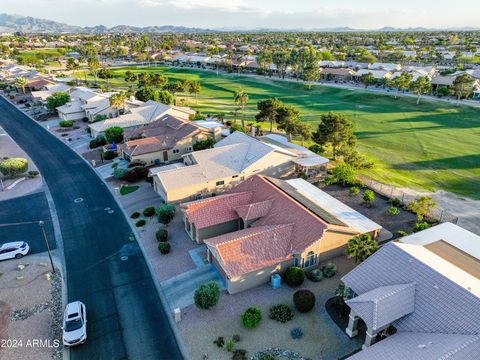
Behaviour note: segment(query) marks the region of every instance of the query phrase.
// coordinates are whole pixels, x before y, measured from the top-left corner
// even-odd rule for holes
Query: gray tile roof
[[[448,360],[471,360],[480,358],[480,337],[476,335],[442,334],[407,332],[397,333],[348,358],[350,360]]]
[[[413,312],[415,308],[415,283],[403,284],[379,287],[365,293],[346,302],[365,322],[370,329],[376,330],[381,329],[404,316]]]

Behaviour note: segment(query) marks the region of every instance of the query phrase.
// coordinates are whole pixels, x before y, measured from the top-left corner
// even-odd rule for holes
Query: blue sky
[[[0,12],[45,18],[76,25],[91,25],[103,24],[109,26],[123,24],[142,26],[171,24],[207,28],[238,27],[253,28],[265,27],[274,28],[319,28],[347,26],[357,28],[371,29],[385,26],[402,27],[449,27],[480,26],[480,1],[470,0],[459,0],[443,3],[438,0],[404,0],[400,1],[378,0],[345,0],[339,1],[323,0],[157,0],[0,0]]]

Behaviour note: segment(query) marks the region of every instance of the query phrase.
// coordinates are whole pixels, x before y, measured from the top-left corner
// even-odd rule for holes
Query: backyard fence
[[[364,177],[360,177],[360,179],[364,185],[366,187],[387,198],[392,199],[396,198],[400,200],[402,204],[406,205],[413,200],[419,196],[417,195],[409,194],[393,186],[387,185]],[[458,222],[458,217],[455,216],[447,211],[440,208],[438,206],[429,213],[428,217],[441,223],[447,222],[456,223]]]

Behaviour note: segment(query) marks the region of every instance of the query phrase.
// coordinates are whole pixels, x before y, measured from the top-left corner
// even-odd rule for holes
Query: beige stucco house
[[[217,143],[214,148],[190,153],[183,155],[183,161],[182,166],[159,168],[157,173],[153,175],[153,183],[155,191],[167,202],[175,202],[196,199],[213,194],[218,194],[224,192],[244,180],[256,174],[279,177],[292,172],[294,168],[293,160],[297,158],[296,154],[290,150],[263,142],[240,132],[235,132]]]
[[[196,142],[210,138],[215,139],[215,135],[219,132],[214,128],[208,129],[198,125],[194,122],[169,115],[165,115],[159,119],[147,125],[129,131],[124,134],[125,143],[118,146],[118,150],[120,158],[130,161],[143,161],[148,165],[158,165],[171,162],[181,160],[182,156],[193,151],[193,146]]]
[[[184,215],[185,229],[194,242],[207,244],[208,260],[213,263],[223,278],[229,293],[236,293],[267,282],[273,274],[281,273],[288,267],[293,265],[305,268],[313,267],[321,261],[342,254],[347,243],[354,235],[368,233],[376,239],[382,227],[303,179],[297,179],[285,181],[258,175],[246,180],[225,194],[182,204],[181,209]]]

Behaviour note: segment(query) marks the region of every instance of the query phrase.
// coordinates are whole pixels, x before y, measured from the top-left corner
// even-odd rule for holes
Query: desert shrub
[[[98,135],[95,139],[97,148],[99,146],[103,146],[107,144],[107,140],[106,140],[105,136],[101,135]]]
[[[8,176],[16,176],[25,173],[28,169],[28,160],[24,158],[8,158],[0,163],[0,171],[3,175]]]
[[[171,245],[167,242],[160,242],[158,245],[158,250],[159,250],[161,254],[167,254],[169,253],[171,249]]]
[[[375,194],[372,190],[368,189],[366,190],[365,191],[363,197],[364,204],[368,206],[370,206],[375,200]]]
[[[243,349],[236,349],[232,351],[234,352],[233,353],[232,360],[248,360],[247,353],[247,351]]]
[[[139,212],[136,212],[132,213],[130,217],[133,219],[136,219],[140,217],[140,213]]]
[[[39,175],[39,172],[34,170],[30,170],[32,171],[28,171],[28,177],[30,178],[34,178]]]
[[[134,182],[138,181],[138,175],[136,171],[134,170],[129,170],[125,172],[122,178],[124,180],[130,183],[134,183]]]
[[[235,333],[232,337],[232,340],[236,343],[240,342],[241,338],[240,335],[236,334]]]
[[[241,320],[244,327],[250,329],[254,328],[258,326],[262,318],[261,310],[260,310],[256,308],[250,307],[241,315]]]
[[[389,207],[387,211],[389,215],[394,216],[396,216],[400,214],[400,210],[396,207],[392,206],[390,207]]]
[[[298,267],[293,267],[294,266],[287,268],[287,269],[284,274],[284,282],[288,285],[292,287],[296,287],[301,285],[304,281],[305,275],[303,269],[302,269]]]
[[[325,265],[321,266],[320,270],[322,271],[324,277],[326,278],[330,278],[334,276],[336,274],[337,270],[336,265],[333,263],[328,263]]]
[[[424,230],[428,229],[431,226],[426,222],[422,222],[420,223],[415,223],[413,227],[413,232],[415,233]]]
[[[272,306],[269,311],[270,313],[270,319],[271,319],[284,323],[293,319],[293,313],[288,305],[282,304],[279,304]]]
[[[64,121],[60,121],[59,124],[60,127],[72,127],[74,125],[74,121],[70,120],[62,120]]]
[[[225,342],[224,337],[218,337],[217,339],[212,342],[216,345],[218,346],[216,347],[222,348],[224,346]]]
[[[229,339],[229,341],[228,339],[225,345],[226,350],[229,352],[231,352],[233,349],[235,345],[236,344],[232,341],[234,340]]]
[[[149,170],[148,168],[139,166],[132,169],[136,172],[139,179],[143,179],[147,178]]]
[[[113,160],[115,157],[116,156],[114,152],[110,150],[108,150],[104,152],[103,156],[105,160]]]
[[[349,190],[349,194],[353,196],[358,194],[360,192],[360,188],[357,186],[351,186]]]
[[[151,216],[155,215],[155,208],[153,207],[148,207],[143,210],[143,215],[146,217],[153,217]]]
[[[194,301],[197,307],[201,309],[209,309],[217,304],[219,300],[220,294],[220,289],[218,283],[214,281],[210,281],[210,282],[200,285],[196,290],[194,294]],[[165,244],[164,242],[159,244]]]
[[[163,204],[156,209],[156,213],[159,222],[166,225],[172,221],[174,217],[175,213],[175,208],[173,205],[167,204]]]
[[[321,270],[319,269],[314,269],[307,273],[306,274],[307,278],[312,281],[315,282],[320,282],[323,278],[323,274]]]
[[[324,178],[324,184],[327,186],[335,184],[337,181],[335,177],[331,175],[329,175]]]
[[[315,144],[311,145],[308,149],[313,152],[317,154],[319,154],[323,152],[323,148],[319,145],[318,144]]]
[[[401,230],[397,230],[396,233],[398,237],[403,237],[408,235],[409,234],[405,231]]]
[[[95,148],[99,146],[97,143],[98,142],[94,139],[92,140],[91,140],[89,144],[89,148],[91,149]]]
[[[290,332],[292,339],[299,339],[303,337],[303,332],[300,327],[296,327],[290,330],[292,331]]]
[[[119,168],[118,165],[113,171],[113,177],[117,180],[123,179],[125,174],[126,174],[127,170],[123,168]]]
[[[295,306],[297,310],[303,313],[310,312],[308,311],[312,310],[315,305],[315,295],[310,290],[306,289],[303,289],[296,291],[293,296],[293,301]]]
[[[146,221],[142,219],[140,220],[138,220],[135,224],[136,227],[143,227],[146,223]]]
[[[155,235],[158,242],[164,242],[168,241],[168,231],[165,229],[161,229],[157,231]]]
[[[393,198],[389,200],[389,202],[393,207],[397,207],[397,208],[402,206],[402,203],[400,199],[396,198]]]

